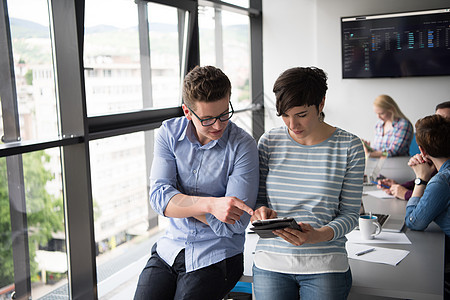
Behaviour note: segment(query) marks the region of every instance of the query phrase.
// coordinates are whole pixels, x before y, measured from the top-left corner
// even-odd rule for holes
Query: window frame
[[[60,128],[60,138],[41,141],[21,141],[20,136],[19,119],[7,1],[3,1],[0,7],[0,38],[7,43],[0,43],[0,92],[2,112],[13,111],[13,115],[3,113],[4,133],[0,147],[0,157],[6,157],[8,174],[13,174],[8,178],[10,203],[15,199],[10,212],[13,233],[21,232],[20,238],[13,243],[16,298],[31,298],[31,286],[26,215],[23,175],[22,154],[56,147],[60,147],[63,180],[64,208],[66,227],[66,242],[68,261],[69,298],[80,299],[97,299],[97,284],[92,191],[90,166],[89,141],[109,137],[146,130],[146,143],[153,140],[153,129],[158,128],[164,120],[183,115],[181,107],[175,107],[160,109],[143,109],[130,112],[88,117],[86,112],[85,73],[83,61],[85,0],[62,1],[58,0],[49,0],[51,26]],[[179,13],[179,32],[184,32],[184,26],[188,26],[185,36],[179,36],[180,48],[181,74],[185,75],[193,67],[200,64],[198,17],[198,5],[205,5],[246,15],[250,17],[251,80],[252,107],[248,110],[252,111],[253,138],[258,139],[264,133],[263,81],[262,56],[262,0],[250,0],[250,7],[246,8],[216,0],[136,0],[138,9],[140,45],[141,57],[147,57],[141,61],[144,102],[151,103],[151,72],[148,24],[147,3],[151,2],[175,7],[189,12],[188,20],[184,20],[184,14]],[[12,187],[22,187],[12,194]],[[150,154],[153,149],[145,147]]]

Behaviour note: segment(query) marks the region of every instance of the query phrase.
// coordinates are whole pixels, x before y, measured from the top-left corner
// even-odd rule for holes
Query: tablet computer
[[[272,231],[279,229],[290,228],[295,229],[301,231],[301,228],[295,220],[294,218],[288,217],[286,218],[280,218],[261,220],[257,220],[252,222],[253,227],[249,228],[256,233],[262,238],[271,238],[278,237]]]

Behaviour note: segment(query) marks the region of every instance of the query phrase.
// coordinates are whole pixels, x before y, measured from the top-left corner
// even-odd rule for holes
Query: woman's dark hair
[[[231,84],[229,79],[220,69],[213,66],[207,66],[201,67],[197,66],[185,76],[183,84],[183,100],[186,105],[192,109],[195,109],[197,101],[208,102],[213,102],[231,95]]]
[[[418,120],[415,125],[416,131],[416,140],[418,145],[423,148],[426,153],[434,157],[439,158],[445,158],[450,157],[450,120],[439,115],[431,115]]]
[[[273,91],[275,94],[277,115],[280,116],[290,109],[297,106],[308,106],[315,105],[318,111],[320,104],[325,96],[327,89],[327,76],[323,70],[315,67],[296,67],[284,71],[277,79],[274,84]]]

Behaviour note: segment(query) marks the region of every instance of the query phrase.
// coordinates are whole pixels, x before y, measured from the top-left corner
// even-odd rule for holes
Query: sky
[[[133,0],[87,0],[85,10],[85,21],[86,27],[89,27],[101,24],[112,25],[123,28],[137,26],[137,7]],[[19,18],[35,22],[47,26],[49,25],[48,16],[47,0],[7,0],[9,14],[11,18]],[[109,7],[108,13],[99,13],[105,11],[105,7]],[[161,18],[158,16],[153,16],[156,18]]]
[[[85,26],[90,27],[95,26],[100,24],[105,25],[112,25],[116,27],[125,28],[137,26],[138,22],[137,12],[137,8],[134,0],[86,0],[85,15]],[[7,0],[8,9],[10,18],[18,18],[35,22],[45,26],[49,26],[47,0]],[[175,24],[177,19],[176,9],[162,5],[150,3],[148,9],[150,22]],[[226,13],[224,11],[222,19],[223,25],[236,24],[242,24],[247,18],[240,15]],[[236,4],[244,0],[227,1]]]

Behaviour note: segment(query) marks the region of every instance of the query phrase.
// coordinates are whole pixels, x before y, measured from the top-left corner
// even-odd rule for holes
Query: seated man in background
[[[433,221],[439,225],[446,235],[445,240],[445,260],[444,287],[445,299],[449,299],[450,295],[450,241],[450,143],[450,119],[437,115],[432,115],[416,121],[416,137],[422,156],[433,163],[430,165],[425,159],[411,166],[416,176],[415,185],[412,196],[408,202],[406,209],[405,225],[414,230],[424,230]],[[432,176],[434,168],[439,172],[436,175]]]
[[[424,230],[433,220],[440,226],[447,236],[450,236],[450,132],[450,120],[438,115],[432,115],[416,121],[416,137],[422,157],[426,158],[411,165],[416,176],[414,189],[406,208],[406,225],[410,228],[416,230]],[[435,169],[439,172],[436,175],[432,176]]]
[[[408,201],[411,197],[414,186],[414,180],[410,181],[400,184],[392,179],[386,178],[378,181],[378,188],[383,189],[387,194],[395,196],[396,198]],[[435,110],[435,114],[443,116],[445,118],[450,119],[450,101],[446,101],[441,103],[436,106]],[[415,164],[419,161],[426,160],[421,154],[416,154],[418,155],[413,156],[408,163],[410,166]],[[433,175],[437,172],[435,171]]]
[[[450,101],[446,101],[446,102],[441,103],[436,106],[435,110],[435,114],[441,115],[442,116],[448,119],[450,119]]]
[[[255,140],[246,132],[229,120],[234,113],[230,102],[231,84],[228,78],[220,69],[211,66],[195,67],[185,76],[183,88],[183,109],[185,116],[168,120],[163,123],[156,138],[151,176],[150,204],[155,211],[168,218],[170,223],[166,232],[152,248],[151,256],[140,276],[135,294],[135,299],[154,299],[158,300],[187,299],[222,299],[235,285],[243,273],[243,256],[245,232],[256,201],[259,181],[259,168],[258,153]]]

